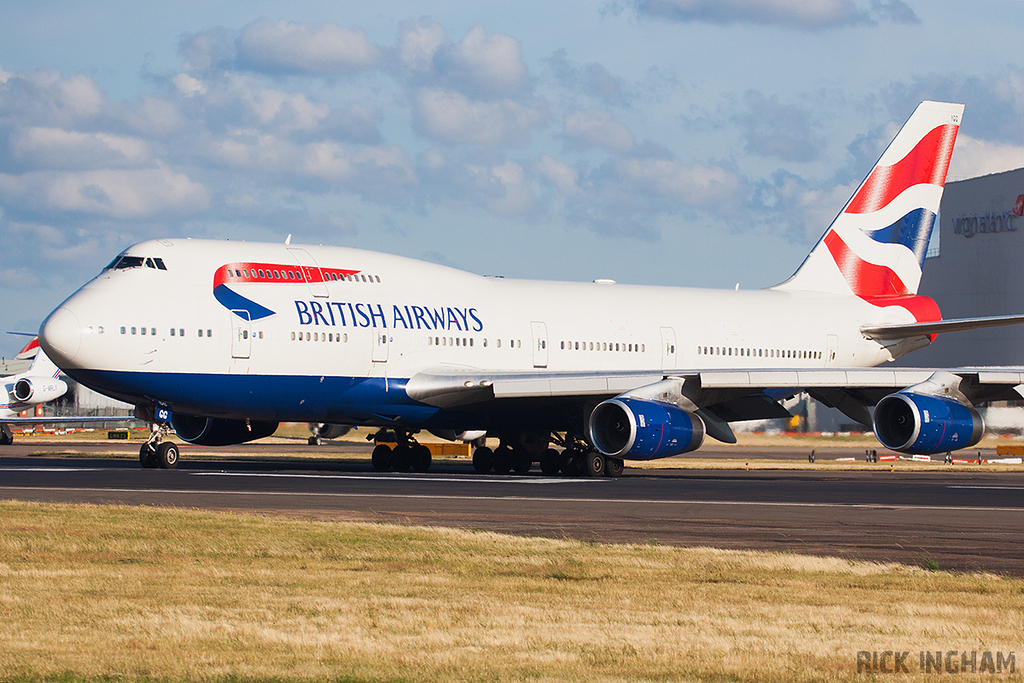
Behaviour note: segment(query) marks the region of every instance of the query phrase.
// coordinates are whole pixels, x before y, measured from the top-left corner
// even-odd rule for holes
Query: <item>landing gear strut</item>
[[[4,423],[0,425],[0,445],[12,445],[14,441],[13,437],[13,433],[9,425]]]
[[[386,471],[390,469],[399,472],[409,471],[424,472],[428,471],[432,462],[432,457],[429,448],[416,442],[406,430],[394,429],[395,444],[394,449],[385,443],[378,442],[372,453],[371,460],[374,468],[378,471]],[[367,438],[377,441],[388,435],[388,430],[383,429]]]
[[[147,442],[141,446],[139,454],[141,465],[145,468],[153,468],[174,469],[178,466],[179,456],[178,445],[169,441],[162,441],[163,436],[169,433],[169,427],[164,423],[152,422],[150,426],[151,432]]]

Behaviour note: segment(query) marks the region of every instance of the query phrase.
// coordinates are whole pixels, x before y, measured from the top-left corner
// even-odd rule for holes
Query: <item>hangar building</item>
[[[1024,313],[1024,174],[1023,169],[947,183],[941,203],[937,234],[934,229],[925,264],[919,293],[936,300],[945,319],[1018,314]],[[1024,365],[1024,324],[939,335],[931,345],[897,360],[902,366]]]

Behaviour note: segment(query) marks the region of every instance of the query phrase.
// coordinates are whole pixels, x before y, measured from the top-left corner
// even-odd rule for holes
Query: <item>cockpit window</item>
[[[162,270],[167,270],[166,266],[161,258],[134,256],[125,254],[121,254],[108,264],[104,270],[114,269],[117,270],[144,267]]]
[[[127,255],[123,255],[112,264],[111,268],[120,270],[123,269],[142,267],[145,259],[143,257]]]

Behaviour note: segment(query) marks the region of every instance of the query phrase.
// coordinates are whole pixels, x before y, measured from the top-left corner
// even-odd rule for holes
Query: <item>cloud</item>
[[[434,61],[435,56],[441,48],[449,43],[446,33],[442,25],[429,19],[425,18],[417,22],[403,22],[399,28],[399,37],[394,50],[398,61],[404,68],[420,77],[427,74],[433,74],[435,68]]]
[[[523,59],[521,43],[510,36],[500,33],[490,35],[479,25],[473,26],[458,44],[451,41],[441,25],[427,18],[416,22],[404,22],[400,27],[400,34],[393,53],[399,71],[411,87],[420,88],[424,87],[455,91],[474,99],[518,98],[526,95],[530,88],[529,72]]]
[[[634,146],[634,138],[626,126],[613,119],[611,113],[603,109],[573,110],[566,115],[564,123],[565,134],[575,144],[585,148],[594,146],[603,148],[611,152],[628,152]]]
[[[292,73],[303,73],[327,76],[336,76],[376,67],[382,58],[382,51],[368,41],[365,30],[344,28],[332,23],[297,23],[284,20],[272,21],[263,17],[243,27],[236,44],[236,61],[240,68],[269,74]]]
[[[423,89],[416,94],[414,105],[414,119],[417,130],[427,137],[449,144],[469,144],[493,147],[510,145],[519,146],[528,144],[532,133],[546,124],[548,119],[547,108],[541,103],[531,107],[507,98],[496,101],[482,101],[472,100],[458,92],[435,89]]]
[[[522,165],[514,161],[489,154],[468,154],[460,153],[449,157],[440,149],[434,148],[422,154],[419,160],[419,176],[422,182],[421,201],[426,206],[434,205],[473,206],[479,207],[495,215],[524,217],[533,213],[536,208],[532,177]]]
[[[463,92],[494,95],[502,95],[522,89],[526,85],[527,70],[523,61],[520,43],[508,35],[497,33],[488,37],[481,26],[476,25],[469,30],[463,40],[442,53],[441,66],[448,81]]]
[[[744,112],[733,116],[733,121],[742,127],[746,151],[759,156],[779,158],[786,161],[807,162],[818,159],[825,143],[822,137],[816,134],[808,111],[797,106],[781,104],[776,96],[766,97],[758,91],[750,90],[743,97]]]
[[[153,156],[149,145],[140,137],[115,135],[101,132],[87,133],[47,127],[32,127],[13,131],[10,136],[10,149],[12,157],[30,169],[85,169],[99,166],[121,168],[147,166],[153,164]]]
[[[630,157],[616,160],[612,162],[618,176],[622,181],[639,191],[656,195],[696,207],[705,207],[723,203],[735,198],[740,187],[739,177],[721,168],[698,164],[686,164],[673,157]]]
[[[919,18],[903,0],[873,1],[869,8],[862,8],[852,0],[630,0],[638,15],[683,22],[700,22],[724,25],[740,24],[773,25],[806,30],[820,30],[862,24],[872,24],[882,21],[897,23],[919,23]]]
[[[564,163],[558,161],[547,155],[543,155],[534,165],[534,172],[554,185],[562,195],[573,197],[581,192],[578,183],[579,174],[576,170]]]
[[[1024,113],[1024,68],[1014,65],[1010,65],[996,72],[982,76],[966,76],[956,73],[934,73],[901,82],[895,82],[882,89],[880,99],[894,120],[904,121],[922,100],[931,100],[966,103],[961,130],[977,138],[995,141],[1008,141],[1024,145],[1024,126],[1019,125]]]
[[[556,51],[545,61],[563,88],[581,92],[587,96],[609,104],[627,104],[630,99],[622,79],[612,76],[608,69],[601,64],[593,63],[577,66],[569,60],[566,50],[561,49]]]
[[[8,207],[16,210],[55,211],[92,214],[121,219],[144,218],[168,212],[176,214],[192,214],[206,209],[210,201],[209,191],[183,174],[164,168],[150,169],[114,170],[109,169],[75,172],[31,172],[18,175],[0,174],[0,197]]]
[[[957,138],[956,144],[949,170],[948,180],[957,180],[1007,171],[1024,167],[1024,145],[1006,144],[977,139],[960,133]]]

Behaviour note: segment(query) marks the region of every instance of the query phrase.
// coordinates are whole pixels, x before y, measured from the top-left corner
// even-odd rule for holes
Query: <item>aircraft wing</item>
[[[869,338],[882,340],[891,339],[901,339],[918,336],[925,336],[942,333],[967,330],[1019,324],[1024,323],[1024,315],[1010,315],[1003,316],[940,320],[932,322],[925,322],[862,327],[860,332]]]
[[[868,408],[889,394],[926,381],[937,372],[960,376],[959,389],[974,403],[997,400],[1012,400],[1024,397],[1024,368],[980,367],[976,368],[856,368],[674,370],[643,372],[491,372],[458,368],[441,368],[416,374],[408,382],[406,390],[410,398],[442,408],[470,407],[484,402],[528,398],[549,398],[555,401],[586,403],[635,392],[667,380],[678,380],[680,396],[707,421],[720,423],[722,433],[727,434],[727,422],[791,417],[780,401],[805,391],[823,403],[866,425],[872,424]]]

